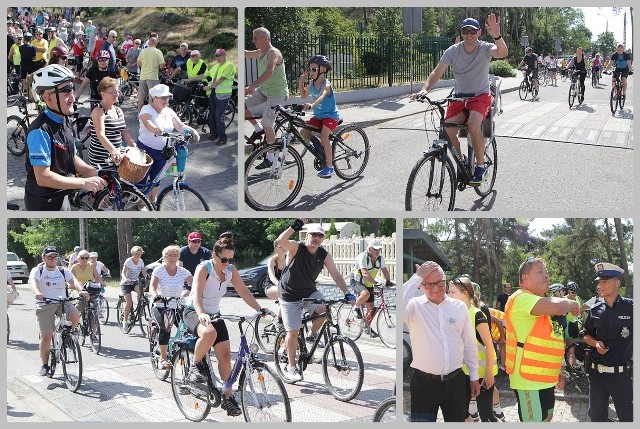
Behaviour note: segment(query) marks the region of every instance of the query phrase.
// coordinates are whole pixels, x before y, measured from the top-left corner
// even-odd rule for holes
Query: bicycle
[[[117,318],[117,322],[122,332],[128,334],[137,322],[144,337],[147,333],[147,322],[151,315],[150,311],[149,294],[141,291],[141,294],[139,295],[137,304],[132,308],[129,314],[129,322],[125,328],[123,324],[124,318],[124,306],[126,302],[122,294],[119,295],[119,300],[116,306]],[[137,280],[132,282],[126,282],[130,285],[140,284],[141,288],[144,286]]]
[[[195,123],[197,126],[202,125],[201,129],[203,133],[208,132],[205,127],[209,126],[209,96],[205,95],[203,88],[204,84],[198,83],[195,87],[189,101],[177,104],[175,110],[182,122],[191,126]],[[225,129],[229,127],[233,120],[237,109],[233,94],[230,98],[224,113],[225,115]],[[237,97],[237,82],[233,89],[236,91],[236,99]]]
[[[583,72],[574,70],[571,73],[571,81],[569,89],[568,99],[569,107],[572,108],[575,102],[576,96],[578,97],[578,103],[582,104],[583,100],[583,96],[581,90],[581,86],[579,78],[579,74]]]
[[[391,396],[393,397],[388,398],[381,402],[374,413],[373,422],[396,422],[396,396]]]
[[[256,343],[262,351],[268,354],[273,353],[274,344],[277,336],[282,327],[278,325],[277,317],[267,313],[266,314],[258,313],[255,318],[251,323],[253,326],[254,339]]]
[[[108,322],[110,309],[108,301],[104,295],[105,293],[105,289],[102,285],[99,294],[96,298],[96,308],[98,313],[98,317],[101,324],[105,326]],[[101,276],[104,284],[104,280],[111,277],[101,272]]]
[[[326,311],[319,314],[313,314],[302,319],[303,327],[300,328],[296,353],[296,363],[302,381],[304,378],[304,371],[309,363],[314,362],[313,354],[323,339],[325,348],[320,361],[325,384],[330,393],[337,399],[344,402],[350,401],[356,397],[362,388],[364,376],[364,366],[360,350],[354,341],[341,333],[341,328],[331,311],[331,306],[348,302],[344,299],[332,300],[306,298],[302,301],[325,305]],[[287,332],[283,330],[278,333],[275,341],[274,354],[274,361],[277,372],[286,383],[292,384],[297,381],[290,378],[286,369],[288,362],[288,358],[285,345]],[[305,325],[321,318],[326,318],[310,349],[307,348],[305,337]]]
[[[22,93],[20,76],[12,70],[11,74],[7,75],[7,107],[10,107],[14,105],[18,102],[19,96],[23,96],[26,95]]]
[[[56,324],[51,347],[49,361],[49,369],[46,375],[51,379],[55,373],[57,363],[60,362],[62,366],[64,380],[69,390],[74,393],[79,389],[82,379],[82,358],[80,346],[76,337],[71,327],[71,321],[67,320],[64,303],[74,301],[78,298],[66,298],[60,297],[57,299],[44,298],[44,302],[48,304],[58,303],[61,309],[61,317],[59,317]]]
[[[290,401],[282,380],[276,372],[257,356],[255,347],[249,347],[242,324],[249,318],[224,316],[223,320],[237,321],[240,333],[240,343],[237,356],[228,379],[223,382],[215,373],[209,353],[204,354],[204,374],[207,379],[206,383],[193,383],[189,381],[189,371],[194,362],[194,350],[196,337],[190,334],[174,342],[174,351],[172,356],[171,383],[173,395],[177,405],[184,416],[191,421],[202,421],[208,414],[211,408],[220,406],[223,397],[239,379],[240,403],[245,421],[291,421],[291,412]]]
[[[625,97],[623,94],[622,80],[619,73],[613,72],[613,84],[610,97],[610,107],[613,116],[618,108],[619,107],[621,111],[624,107],[625,101]]]
[[[91,111],[101,100],[89,99],[82,102],[76,100],[74,103],[74,112],[70,119],[71,126],[74,143],[78,156],[84,159],[84,153],[88,148],[86,145],[91,136],[91,126],[88,124],[92,116],[85,116],[87,115],[80,116],[78,109],[78,106],[83,104],[90,103]]]
[[[379,299],[379,306],[374,306],[371,313],[365,315],[365,305],[360,306],[362,317],[357,318],[356,306],[347,303],[340,306],[338,310],[338,322],[340,325],[342,334],[350,338],[354,341],[358,340],[364,331],[372,338],[378,337],[384,345],[390,348],[396,348],[396,312],[395,304],[388,304],[384,297],[384,292],[387,288],[384,283],[377,283],[372,286],[374,297]],[[376,317],[376,331],[372,330],[373,320]]]
[[[539,72],[539,82],[540,80],[542,86],[547,86],[549,82],[549,70],[545,65],[541,65],[538,70]]]
[[[523,72],[524,76],[523,80],[520,85],[519,90],[519,96],[521,100],[525,101],[527,97],[530,93],[533,101],[538,97],[539,89],[539,80],[532,77],[528,79],[526,72]]]
[[[298,128],[319,132],[317,128],[308,126],[300,117],[305,115],[302,105],[294,104],[285,106],[278,105],[273,108],[276,112],[276,118],[283,118],[283,134],[274,144],[266,145],[250,154],[245,162],[245,202],[255,210],[279,210],[285,208],[295,199],[302,188],[304,177],[304,164],[301,156],[292,144],[299,141],[314,157],[314,168],[319,172],[325,165],[325,156],[324,151],[318,139],[307,140],[301,134]],[[330,133],[329,138],[332,146],[334,171],[338,177],[344,180],[352,180],[360,176],[368,163],[370,147],[368,137],[362,128],[353,123],[339,128]],[[267,154],[271,155],[276,162],[269,162]],[[267,162],[271,164],[269,167],[263,168]]]
[[[561,69],[560,67],[560,73],[561,81],[564,82],[567,80],[569,73],[568,69],[566,67],[562,67]]]
[[[456,189],[462,192],[470,183],[475,167],[475,153],[469,140],[467,157],[459,157],[452,144],[445,129],[453,127],[461,130],[460,137],[466,135],[467,126],[463,124],[452,124],[445,121],[445,111],[443,106],[451,100],[465,100],[470,94],[455,94],[440,100],[432,101],[426,95],[416,100],[432,105],[431,113],[432,131],[436,131],[434,114],[439,116],[438,138],[434,140],[432,146],[424,152],[422,156],[413,167],[408,180],[405,197],[405,210],[453,210],[455,206]],[[487,169],[486,180],[478,186],[472,186],[474,190],[482,199],[489,195],[494,187],[498,164],[496,139],[494,133],[495,126],[494,121],[495,116],[502,113],[499,80],[496,85],[491,85],[495,90],[495,100],[488,115],[484,120],[481,126],[485,141],[484,156],[484,163]]]
[[[599,86],[599,71],[598,69],[594,69],[591,74],[592,86],[594,88],[598,88]]]
[[[12,115],[7,118],[7,147],[10,153],[16,156],[20,156],[24,154],[27,148],[26,141],[27,133],[31,124],[31,118],[38,116],[39,112],[35,114],[29,114],[28,107],[29,99],[23,95],[18,95],[16,99],[17,101],[19,111],[24,116]]]
[[[79,323],[81,337],[80,344],[84,345],[87,337],[89,337],[91,348],[94,353],[99,354],[101,347],[101,334],[100,321],[97,300],[100,296],[102,287],[99,283],[91,282],[86,282],[83,288],[90,294],[90,299],[86,302],[86,306],[81,315],[82,317],[80,325]]]
[[[412,360],[412,350],[410,345],[409,342],[404,339],[403,340],[403,372],[406,374],[410,367]],[[403,332],[406,333],[408,332]]]

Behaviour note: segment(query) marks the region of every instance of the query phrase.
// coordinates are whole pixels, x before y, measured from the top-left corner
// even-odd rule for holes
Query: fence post
[[[386,46],[387,51],[388,65],[387,63],[388,79],[388,86],[391,87],[393,86],[393,63],[394,65],[393,56],[394,52],[393,47],[393,43],[391,38],[387,38],[387,48]]]
[[[329,42],[329,36],[327,35],[320,35],[319,46],[320,44],[320,50],[319,54],[322,55],[327,56],[327,46]]]

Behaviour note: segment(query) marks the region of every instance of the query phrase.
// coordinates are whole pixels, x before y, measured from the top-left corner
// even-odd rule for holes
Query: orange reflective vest
[[[561,335],[555,334],[549,316],[539,316],[530,332],[520,332],[516,336],[516,328],[511,320],[513,303],[523,293],[531,293],[520,289],[509,298],[505,307],[506,341],[506,373],[511,374],[518,370],[522,378],[533,381],[547,383],[555,383],[559,375],[564,354],[564,341]],[[518,348],[522,348],[522,353],[519,368],[516,368],[516,357]],[[524,342],[518,342],[517,337],[525,338]]]
[[[491,333],[493,341],[499,341],[501,338],[500,332],[498,327],[496,323],[492,323],[491,326]],[[502,321],[504,320],[504,312],[494,308],[489,308],[490,314],[494,317]]]

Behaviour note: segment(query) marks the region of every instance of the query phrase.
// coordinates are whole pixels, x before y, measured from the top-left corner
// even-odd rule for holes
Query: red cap
[[[190,241],[196,239],[201,240],[202,238],[200,233],[198,232],[191,232],[188,236],[188,240]]]

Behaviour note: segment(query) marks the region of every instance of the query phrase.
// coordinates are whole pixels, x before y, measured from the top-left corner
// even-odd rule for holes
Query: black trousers
[[[633,379],[626,375],[620,374],[599,373],[594,369],[589,369],[589,405],[588,414],[592,422],[608,422],[608,414],[609,396],[613,400],[614,406],[620,422],[633,422]]]
[[[445,422],[463,422],[467,416],[468,406],[468,402],[465,401],[466,393],[470,388],[465,374],[461,371],[456,375],[450,379],[443,381],[434,379],[429,377],[423,372],[414,368],[410,384],[411,402],[411,414],[410,418],[412,422],[435,422],[437,419],[438,410],[441,409]]]
[[[489,390],[481,386],[481,393],[476,398],[479,416],[482,422],[496,422],[497,420],[493,414],[493,393],[495,388],[494,384]],[[471,392],[470,387],[467,390],[466,396],[467,410],[471,399]],[[470,386],[470,377],[466,374],[465,376],[467,384]],[[482,378],[478,381],[482,385],[483,380]]]

